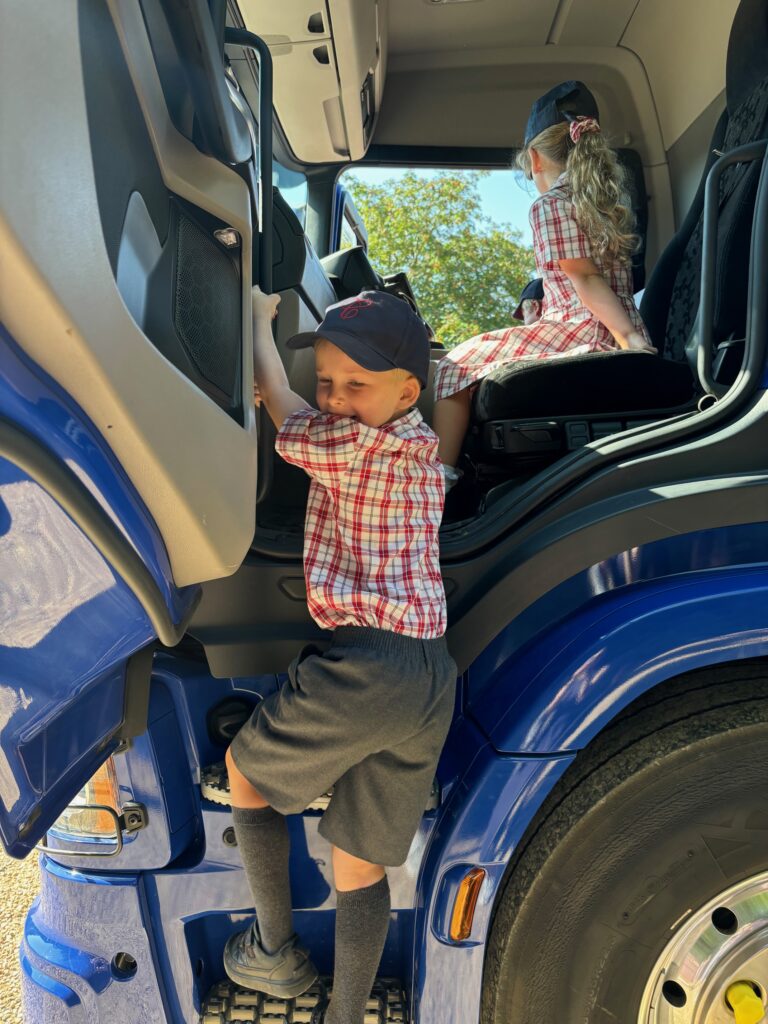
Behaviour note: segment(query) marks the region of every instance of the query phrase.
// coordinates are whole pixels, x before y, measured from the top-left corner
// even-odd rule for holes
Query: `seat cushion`
[[[473,419],[477,422],[524,417],[542,417],[639,412],[649,410],[670,410],[691,405],[695,396],[693,376],[687,364],[673,362],[644,352],[616,351],[540,360],[519,360],[497,369],[482,381],[474,398]]]

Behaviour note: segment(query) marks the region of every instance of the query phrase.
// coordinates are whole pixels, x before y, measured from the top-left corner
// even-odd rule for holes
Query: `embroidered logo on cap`
[[[340,311],[340,316],[343,320],[351,319],[359,315],[360,311],[364,308],[374,306],[373,300],[358,297],[343,307]]]

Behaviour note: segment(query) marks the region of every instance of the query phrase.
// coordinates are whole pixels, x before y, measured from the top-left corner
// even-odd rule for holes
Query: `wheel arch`
[[[518,876],[523,880],[533,869],[525,864],[529,849],[534,853],[534,869],[537,857],[536,846],[552,847],[552,835],[547,838],[546,830],[554,825],[556,834],[562,807],[583,783],[592,784],[591,776],[599,777],[635,745],[656,736],[662,729],[679,730],[691,723],[690,742],[695,744],[711,735],[700,730],[701,714],[713,713],[731,715],[741,714],[739,707],[761,703],[768,708],[768,655],[709,664],[671,677],[647,689],[619,711],[574,757],[570,758],[542,795],[543,799],[525,824],[518,822],[518,841],[508,849],[509,856],[503,872],[496,876],[490,912],[485,917],[483,933],[483,994],[493,979],[486,976],[492,969],[495,930],[507,891]],[[712,822],[715,831],[724,826],[719,819]],[[617,785],[623,785],[624,775],[616,774]],[[485,1023],[485,995],[480,1021]]]
[[[749,565],[678,574],[621,587],[595,599],[517,651],[512,637],[502,633],[469,671],[469,711],[500,753],[537,756],[582,751],[613,719],[649,690],[694,671],[722,666],[745,659],[768,658],[768,634],[765,611],[768,606],[768,575],[764,566]]]

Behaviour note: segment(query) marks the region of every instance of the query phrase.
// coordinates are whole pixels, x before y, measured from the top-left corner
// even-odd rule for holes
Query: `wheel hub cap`
[[[768,872],[744,881],[725,891],[702,907],[687,914],[657,961],[645,987],[637,1024],[755,1024],[762,1020],[768,1006]]]

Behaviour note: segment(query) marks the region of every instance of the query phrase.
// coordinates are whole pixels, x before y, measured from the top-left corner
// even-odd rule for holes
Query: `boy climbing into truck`
[[[254,373],[259,396],[278,430],[276,449],[284,459],[303,468],[311,479],[305,526],[304,563],[309,611],[317,624],[333,632],[330,649],[305,648],[294,661],[281,688],[258,706],[227,752],[235,831],[255,905],[256,921],[228,941],[223,958],[228,977],[245,987],[288,998],[307,992],[319,975],[293,931],[288,867],[289,841],[285,815],[299,812],[333,785],[333,794],[319,830],[332,845],[337,904],[334,984],[330,1001],[324,993],[313,1015],[313,1024],[361,1024],[384,946],[391,913],[386,867],[403,864],[421,818],[453,713],[456,669],[445,645],[445,598],[439,565],[438,534],[445,489],[435,436],[414,407],[429,372],[429,340],[424,324],[404,301],[383,292],[366,292],[330,307],[315,332],[297,335],[288,342],[290,348],[315,347],[318,410],[291,390],[272,339],[271,322],[280,299],[254,288]]]

